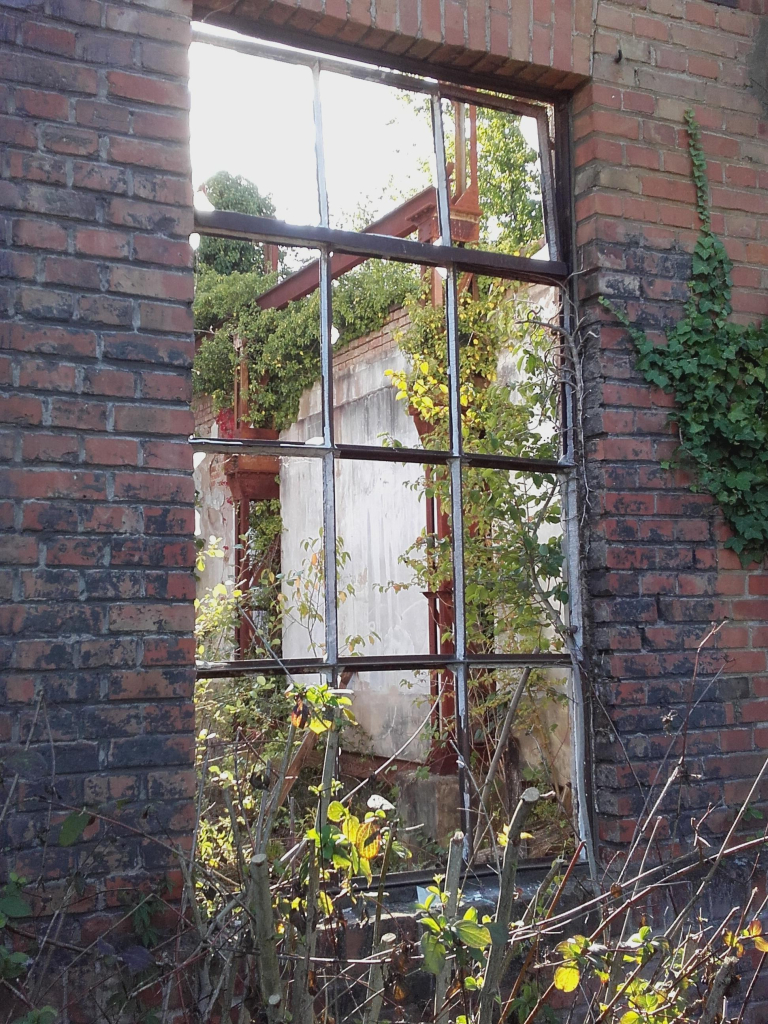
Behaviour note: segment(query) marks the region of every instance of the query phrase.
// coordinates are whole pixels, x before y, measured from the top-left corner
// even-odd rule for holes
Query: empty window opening
[[[241,755],[256,775],[267,773],[292,727],[294,745],[276,835],[288,850],[311,807],[308,780],[321,761],[330,722],[343,719],[336,765],[340,794],[356,790],[362,809],[374,793],[396,805],[406,867],[430,868],[454,831],[461,827],[472,864],[498,865],[504,825],[526,785],[547,794],[528,824],[523,850],[531,860],[572,852],[585,831],[580,702],[571,653],[580,631],[574,574],[573,443],[570,430],[566,227],[555,159],[555,119],[548,105],[467,89],[200,28],[193,44],[193,169],[198,187],[194,470],[199,500],[198,669],[201,725],[229,741],[239,732]],[[204,54],[205,80],[194,73]]]

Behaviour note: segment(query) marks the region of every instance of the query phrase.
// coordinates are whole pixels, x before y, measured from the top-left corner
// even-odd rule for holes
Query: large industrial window
[[[220,684],[287,689],[298,727],[306,727],[310,691],[349,695],[352,718],[341,735],[338,771],[343,785],[396,796],[414,866],[425,865],[458,826],[473,864],[496,864],[502,828],[525,785],[548,795],[528,828],[527,853],[534,860],[572,851],[587,830],[578,653],[580,643],[571,382],[566,123],[561,109],[197,28],[194,43],[206,46],[207,90],[227,90],[227,75],[247,71],[253,92],[229,94],[254,172],[212,175],[205,189],[208,208],[195,212],[199,235],[196,468],[201,542],[219,561],[201,561],[199,676],[212,694]],[[193,94],[193,133],[204,134],[206,169],[211,171],[231,129],[197,105]],[[288,790],[317,752],[307,732],[282,806],[293,835],[295,808]]]

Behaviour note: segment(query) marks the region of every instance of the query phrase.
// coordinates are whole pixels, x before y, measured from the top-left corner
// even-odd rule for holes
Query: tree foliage
[[[478,180],[482,214],[481,225],[481,244],[492,244],[494,249],[508,253],[524,252],[537,244],[543,233],[542,209],[540,195],[540,173],[537,163],[537,155],[530,147],[522,134],[519,117],[486,108],[478,108],[477,132],[478,142]]]
[[[219,274],[246,273],[253,271],[265,272],[266,268],[262,246],[245,241],[229,240],[202,235],[197,253],[197,266],[198,272],[210,269]],[[234,176],[225,171],[220,171],[208,179],[204,185],[205,194],[216,210],[232,211],[259,216],[274,216],[275,208],[270,198],[262,196],[255,184],[241,176]]]
[[[250,386],[248,404],[253,426],[286,429],[296,418],[302,393],[320,377],[320,317],[319,296],[316,292],[281,309],[261,309],[255,299],[277,281],[277,275],[257,272],[220,274],[210,270],[198,278],[194,307],[196,331],[206,332],[195,359],[192,378],[195,394],[212,396],[217,409],[232,406],[236,358],[234,346],[235,337],[242,340],[249,369]],[[337,347],[382,327],[393,308],[401,307],[408,296],[417,292],[419,279],[412,269],[405,265],[371,260],[335,281],[333,299],[334,325],[339,332]]]

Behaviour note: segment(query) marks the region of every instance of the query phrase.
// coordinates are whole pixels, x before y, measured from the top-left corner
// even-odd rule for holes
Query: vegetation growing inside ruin
[[[768,554],[768,320],[744,325],[731,321],[732,263],[721,240],[712,232],[706,158],[701,145],[700,130],[692,111],[686,112],[686,121],[701,231],[693,252],[689,299],[680,320],[667,331],[666,345],[656,345],[621,312],[606,304],[630,332],[638,352],[637,366],[648,382],[675,396],[676,405],[672,418],[679,428],[680,442],[676,463],[693,467],[696,477],[695,488],[713,495],[733,533],[725,544],[737,553],[745,565]]]

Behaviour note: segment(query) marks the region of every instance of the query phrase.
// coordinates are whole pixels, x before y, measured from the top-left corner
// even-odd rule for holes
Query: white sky
[[[257,58],[195,42],[191,48],[191,124],[193,181],[196,188],[212,174],[222,169],[251,179],[263,194],[271,194],[279,218],[293,223],[318,223],[311,72],[308,68]],[[430,183],[429,164],[433,154],[429,120],[401,98],[397,89],[324,72],[321,76],[327,183],[332,226],[341,226],[365,199],[375,201],[374,215],[382,213],[404,195],[411,195]]]
[[[197,42],[191,46],[191,153],[194,188],[220,169],[253,180],[262,194],[272,195],[278,218],[298,224],[318,224],[311,73],[308,68],[246,55]],[[323,71],[321,78],[327,183],[331,226],[350,227],[350,218],[364,201],[374,218],[432,182],[434,160],[429,118],[396,89]],[[521,126],[535,149],[535,122]]]

